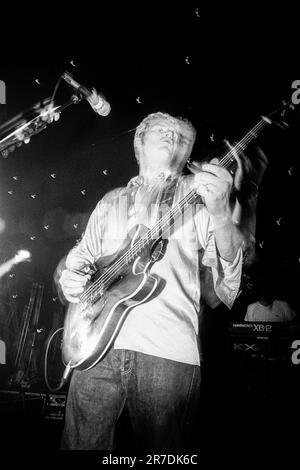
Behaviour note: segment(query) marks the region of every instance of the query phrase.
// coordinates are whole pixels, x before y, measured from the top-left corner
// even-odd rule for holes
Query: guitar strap
[[[171,208],[173,203],[175,192],[177,185],[178,181],[178,177],[172,179],[169,183],[165,185],[162,189],[159,200],[159,204],[157,220],[159,222],[162,218]],[[172,227],[171,220],[168,222],[170,222],[169,226]],[[159,235],[161,235],[161,228],[160,231]]]
[[[201,299],[202,309],[205,305],[213,309],[217,307],[221,302],[215,293],[212,274],[211,268],[206,266],[202,264],[202,259],[204,252],[201,248],[199,255],[200,282],[201,284]],[[174,178],[169,184],[166,184],[162,190],[160,197],[158,215],[158,222],[171,208],[173,203],[176,187],[178,182],[178,178]],[[169,226],[172,227],[171,219]]]
[[[200,282],[201,284],[201,308],[203,309],[205,305],[213,309],[217,307],[221,302],[216,293],[214,288],[213,279],[211,268],[203,265],[202,262],[202,258],[205,251],[201,248],[199,255]],[[175,178],[168,184],[163,188],[160,198],[158,214],[158,221],[171,209],[173,202],[175,192],[178,181],[178,178]],[[170,219],[169,227],[173,226]]]

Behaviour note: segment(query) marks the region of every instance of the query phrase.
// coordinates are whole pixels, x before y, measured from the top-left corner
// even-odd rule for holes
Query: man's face
[[[145,133],[143,141],[144,153],[151,158],[159,161],[164,163],[171,162],[173,157],[177,141],[177,133],[174,127],[167,123],[162,120],[158,120],[157,122],[153,123],[149,129]]]

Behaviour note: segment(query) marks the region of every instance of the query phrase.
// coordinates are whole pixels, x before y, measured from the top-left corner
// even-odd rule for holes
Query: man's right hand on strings
[[[67,300],[72,303],[78,303],[80,294],[83,293],[86,284],[89,279],[90,281],[90,275],[86,274],[80,274],[67,269],[62,271],[62,273],[59,282],[61,286],[64,295]]]

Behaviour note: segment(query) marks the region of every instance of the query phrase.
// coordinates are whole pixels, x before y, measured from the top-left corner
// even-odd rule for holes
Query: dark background
[[[31,108],[36,103],[52,95],[59,76],[67,70],[86,87],[96,87],[111,104],[111,113],[106,117],[98,116],[85,100],[64,110],[59,120],[1,161],[0,216],[6,224],[1,236],[0,254],[2,260],[8,259],[20,248],[28,248],[32,254],[32,262],[17,266],[13,271],[16,277],[8,278],[11,293],[18,296],[20,307],[27,298],[32,279],[46,283],[41,314],[48,325],[57,295],[52,284],[54,269],[59,261],[81,236],[88,218],[97,201],[111,188],[125,184],[137,171],[132,146],[134,129],[146,114],[159,110],[190,118],[199,131],[192,157],[198,160],[216,149],[225,137],[233,142],[259,120],[261,114],[268,114],[279,106],[281,99],[291,99],[293,81],[299,78],[284,62],[288,62],[288,50],[278,34],[280,24],[278,17],[273,18],[273,32],[260,15],[251,15],[232,17],[230,11],[217,15],[202,9],[182,6],[158,11],[121,10],[108,16],[95,9],[95,25],[77,22],[68,33],[63,28],[54,35],[55,23],[51,27],[51,39],[44,25],[35,24],[35,35],[31,29],[17,39],[14,35],[4,37],[1,50],[0,79],[6,82],[6,105],[0,105],[0,124]],[[259,196],[257,233],[258,249],[266,257],[280,289],[294,304],[298,302],[296,289],[299,278],[299,258],[297,218],[297,190],[299,183],[299,123],[296,111],[287,130],[269,129],[258,142],[264,150],[270,162]],[[60,106],[70,98],[73,90],[62,81],[55,97],[55,103]]]
[[[108,190],[125,184],[137,171],[132,145],[135,126],[150,112],[163,111],[191,119],[198,131],[197,141],[192,155],[193,159],[201,159],[217,148],[226,136],[232,143],[259,120],[261,115],[270,113],[280,105],[281,99],[291,99],[293,81],[300,79],[296,58],[293,12],[273,9],[264,13],[258,9],[245,7],[234,14],[228,9],[221,12],[217,6],[209,11],[200,5],[163,7],[151,5],[146,7],[115,7],[115,11],[108,14],[101,8],[72,8],[66,12],[45,6],[44,16],[38,19],[31,15],[23,23],[21,32],[11,21],[1,33],[0,79],[6,83],[6,105],[0,105],[0,125],[52,94],[59,77],[66,69],[82,84],[103,93],[111,105],[111,113],[106,117],[98,116],[85,100],[62,111],[61,118],[6,158],[0,157],[0,216],[6,225],[0,236],[0,261],[5,262],[21,248],[30,249],[33,261],[16,266],[1,282],[0,317],[2,323],[13,304],[20,319],[29,298],[32,283],[37,280],[45,285],[39,323],[49,332],[56,312],[63,318],[63,309],[59,302],[53,281],[53,274],[57,264],[81,236],[89,216],[97,202]],[[296,110],[287,130],[272,127],[259,141],[270,162],[259,194],[257,214],[257,251],[269,270],[279,296],[286,298],[296,311],[300,310],[298,293],[300,263],[298,217],[299,159],[300,143],[298,138],[300,122]],[[71,88],[62,81],[54,99],[58,105],[65,103],[72,94]]]

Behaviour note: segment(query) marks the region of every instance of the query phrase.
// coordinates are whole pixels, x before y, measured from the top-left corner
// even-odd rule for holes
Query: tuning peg
[[[286,122],[281,120],[280,122],[273,120],[272,122],[280,128],[283,129],[288,128],[289,126]]]

